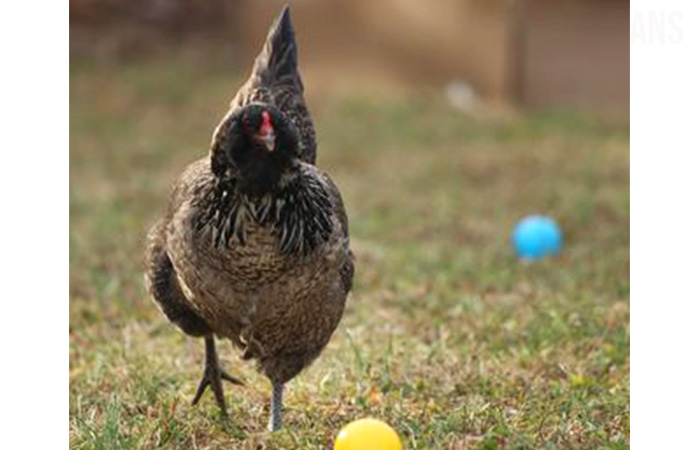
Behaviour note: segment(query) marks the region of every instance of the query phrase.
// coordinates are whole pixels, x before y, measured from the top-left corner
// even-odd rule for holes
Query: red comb
[[[267,111],[263,111],[261,115],[262,115],[262,123],[260,127],[259,131],[261,135],[265,135],[274,130],[271,121],[270,115]]]

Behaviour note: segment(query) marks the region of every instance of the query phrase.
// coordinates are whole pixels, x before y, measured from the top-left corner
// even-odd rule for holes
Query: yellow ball
[[[351,422],[340,431],[336,439],[334,446],[334,450],[402,450],[402,446],[397,433],[386,423],[380,420],[370,418],[366,418]]]

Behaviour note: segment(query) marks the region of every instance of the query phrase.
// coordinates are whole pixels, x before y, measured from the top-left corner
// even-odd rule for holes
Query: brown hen
[[[192,403],[197,403],[209,385],[223,414],[227,415],[221,380],[242,384],[240,380],[221,369],[217,356],[214,336],[229,339],[243,351],[243,358],[256,360],[260,371],[270,379],[272,386],[270,430],[280,429],[283,386],[316,358],[327,344],[341,318],[354,273],[353,257],[349,247],[348,220],[339,191],[327,175],[314,166],[316,155],[315,132],[303,98],[303,87],[297,68],[297,51],[289,11],[286,7],[272,27],[262,51],[256,60],[250,77],[232,100],[230,109],[214,132],[209,156],[192,163],[175,184],[165,216],[153,226],[148,236],[147,279],[150,293],[167,318],[190,336],[203,337],[206,345],[205,371]]]

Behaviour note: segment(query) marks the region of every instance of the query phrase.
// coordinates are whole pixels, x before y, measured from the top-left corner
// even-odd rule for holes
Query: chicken
[[[174,186],[166,213],[153,227],[148,236],[146,279],[151,296],[167,318],[189,336],[204,338],[206,350],[204,373],[192,403],[197,403],[209,385],[223,414],[227,415],[221,380],[241,385],[242,381],[220,368],[215,345],[215,336],[228,339],[242,351],[244,360],[255,360],[259,369],[272,383],[270,430],[280,429],[283,387],[314,360],[328,343],[342,316],[354,273],[353,257],[349,247],[348,220],[340,193],[330,178],[315,166],[316,148],[314,128],[303,98],[303,85],[297,69],[297,51],[289,10],[286,6],[271,28],[249,78],[233,99],[229,111],[214,131],[209,155],[189,165]]]

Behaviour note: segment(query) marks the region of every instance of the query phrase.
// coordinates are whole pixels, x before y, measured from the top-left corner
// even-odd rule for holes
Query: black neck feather
[[[196,229],[200,232],[209,231],[215,248],[228,248],[235,241],[240,245],[246,245],[246,229],[252,222],[264,227],[270,227],[272,232],[278,239],[278,251],[283,254],[307,255],[320,244],[328,240],[333,230],[331,217],[332,211],[332,201],[323,184],[315,177],[300,172],[287,182],[283,187],[262,196],[253,196],[243,193],[239,188],[239,179],[219,179],[215,187],[204,201],[202,212],[196,222]]]

